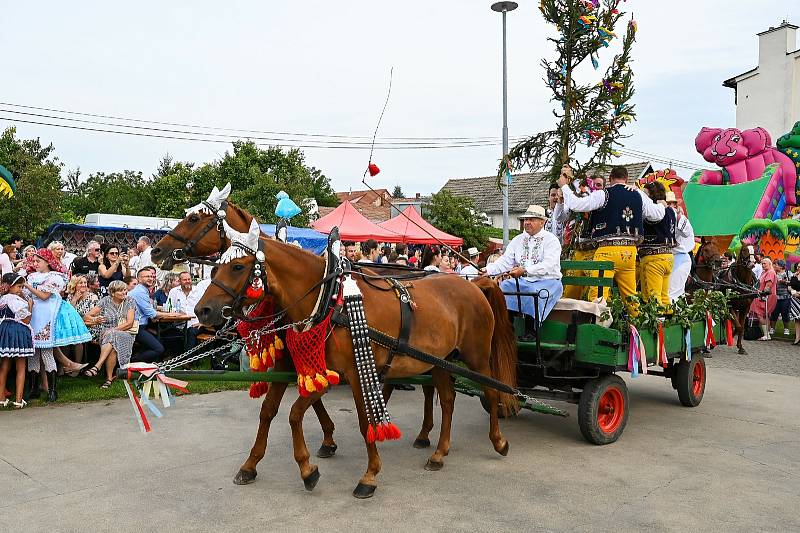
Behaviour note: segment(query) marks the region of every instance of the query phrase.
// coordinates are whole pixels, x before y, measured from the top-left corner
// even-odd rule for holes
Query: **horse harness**
[[[392,359],[398,354],[408,356],[452,374],[461,376],[504,393],[519,395],[518,391],[506,383],[422,351],[410,345],[408,341],[413,324],[413,310],[415,305],[408,290],[414,286],[412,282],[404,283],[400,280],[418,279],[429,274],[417,273],[413,276],[399,277],[382,276],[364,272],[358,267],[339,255],[340,245],[338,229],[334,228],[329,235],[328,245],[326,249],[326,268],[322,278],[297,300],[272,316],[279,316],[319,288],[320,294],[316,306],[306,323],[309,328],[323,320],[330,314],[331,325],[351,329],[351,336],[356,337],[358,328],[354,330],[352,319],[342,296],[345,280],[354,276],[360,276],[371,287],[385,291],[394,291],[399,301],[401,324],[399,334],[395,337],[367,325],[363,328],[371,341],[389,349],[389,357],[379,376],[382,381],[391,366]],[[248,283],[253,287],[260,282],[266,292],[268,286],[266,269],[263,264],[265,257],[263,242],[259,241],[258,251],[239,243],[232,243],[256,258],[250,271]],[[210,282],[220,288],[234,300],[231,306],[224,306],[231,310],[231,316],[222,315],[224,319],[233,318],[233,314],[239,312],[236,318],[243,319],[241,312],[244,294],[235,292],[215,279]],[[388,286],[384,288],[374,284],[374,280],[384,281]],[[246,320],[260,320],[266,317],[250,317]]]
[[[220,237],[220,244],[219,253],[221,254],[226,250],[225,243],[227,239],[223,223],[226,217],[228,201],[223,199],[218,209],[207,201],[201,202],[213,216],[195,239],[187,239],[171,230],[166,234],[186,245],[181,248],[173,250],[172,257],[175,261],[184,261],[192,257],[192,250],[203,238],[207,234],[216,227]]]

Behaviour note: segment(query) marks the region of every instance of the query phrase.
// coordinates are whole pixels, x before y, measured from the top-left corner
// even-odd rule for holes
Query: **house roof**
[[[488,213],[502,212],[502,197],[499,190],[497,175],[471,178],[453,179],[448,180],[441,190],[446,190],[458,196],[468,197],[473,199],[478,210]],[[547,201],[547,195],[550,184],[546,172],[514,174],[509,190],[509,213],[524,212],[530,204],[546,205]],[[651,164],[647,161],[620,165],[627,168],[631,184],[653,170]],[[588,174],[602,174],[607,177],[610,172],[611,166],[590,170]]]
[[[353,204],[360,203],[373,203],[380,197],[382,197],[390,194],[387,189],[376,189],[375,191],[369,190],[363,190],[343,192],[335,192],[336,195],[341,202],[349,202]]]

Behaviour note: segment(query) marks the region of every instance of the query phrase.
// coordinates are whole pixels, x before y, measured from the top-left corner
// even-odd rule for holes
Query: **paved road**
[[[758,372],[778,374],[800,377],[800,346],[794,346],[790,342],[782,340],[775,340],[766,342],[756,341],[744,341],[743,345],[748,354],[740,356],[736,350],[721,346],[712,353],[713,357],[708,360],[708,366],[715,367],[721,367]]]
[[[577,428],[574,406],[566,406],[572,416],[564,419],[529,413],[501,424],[512,447],[508,458],[494,454],[487,437],[487,418],[474,398],[458,397],[452,451],[442,472],[427,472],[422,468],[429,453],[410,447],[420,419],[421,392],[397,392],[390,407],[405,434],[402,441],[381,445],[383,468],[375,498],[361,502],[349,495],[365,466],[365,455],[347,390],[340,388],[325,397],[337,427],[338,453],[334,459],[317,460],[323,476],[314,492],[305,493],[291,454],[285,402],[274,426],[267,457],[261,463],[257,483],[240,488],[230,482],[249,449],[256,426],[258,403],[237,391],[182,398],[147,436],[137,432],[127,400],[47,407],[0,414],[0,531],[153,531],[160,526],[177,531],[314,531],[332,529],[531,531],[800,531],[797,506],[800,489],[800,378],[731,368],[733,360],[771,362],[781,360],[781,371],[790,367],[799,350],[778,344],[761,347],[749,342],[753,354],[745,360],[726,348],[714,350],[705,400],[695,409],[682,408],[667,381],[651,376],[629,381],[632,406],[627,430],[618,443],[598,448],[583,441]],[[314,450],[322,436],[311,413],[305,434]]]

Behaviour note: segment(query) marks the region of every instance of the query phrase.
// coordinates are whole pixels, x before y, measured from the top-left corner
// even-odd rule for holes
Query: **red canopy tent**
[[[416,210],[413,206],[408,206],[404,211],[393,218],[380,224],[380,226],[402,236],[402,242],[408,243],[429,244],[439,244],[439,241],[450,246],[459,246],[463,244],[463,239],[453,236],[438,229],[426,221]]]
[[[343,240],[363,241],[371,239],[381,242],[399,243],[404,241],[404,237],[390,230],[384,228],[370,221],[355,209],[350,202],[345,201],[329,214],[311,223],[312,229],[328,235],[334,226],[338,226],[340,237]]]

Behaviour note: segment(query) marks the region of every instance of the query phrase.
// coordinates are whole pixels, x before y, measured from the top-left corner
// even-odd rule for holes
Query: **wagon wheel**
[[[626,383],[615,374],[607,374],[588,381],[581,394],[578,409],[578,421],[580,430],[586,440],[594,444],[603,445],[614,442],[620,437],[627,423],[628,415],[628,395]]]
[[[695,355],[691,361],[682,361],[676,366],[673,382],[678,394],[681,404],[687,407],[694,407],[700,404],[704,394],[706,383],[706,367],[704,359],[701,355]]]

